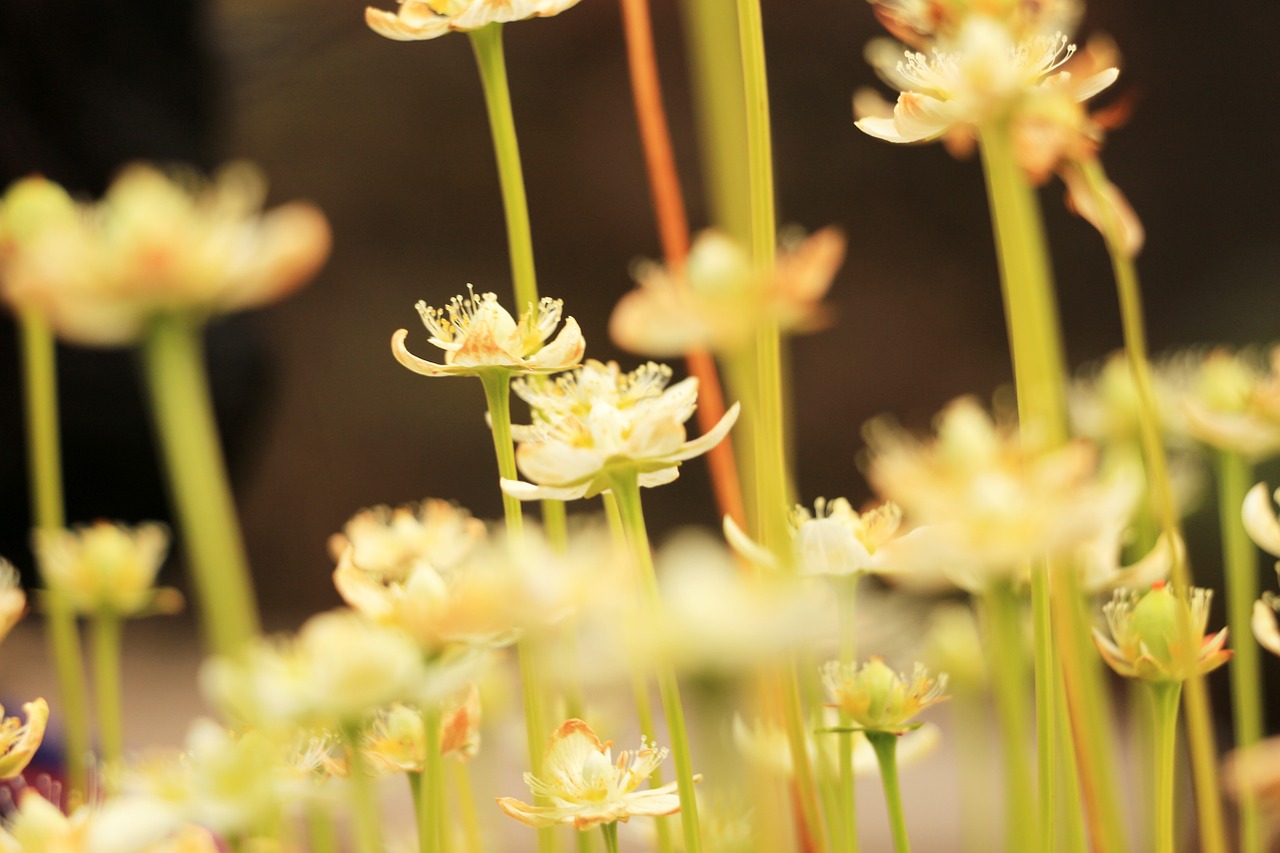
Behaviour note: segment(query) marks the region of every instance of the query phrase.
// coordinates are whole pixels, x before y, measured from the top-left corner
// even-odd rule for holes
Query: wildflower
[[[1280,557],[1280,521],[1271,505],[1268,494],[1269,490],[1265,483],[1258,483],[1248,492],[1242,507],[1242,517],[1245,528],[1254,542],[1261,548],[1276,557]],[[1275,654],[1280,655],[1280,626],[1277,622],[1276,597],[1270,593],[1266,593],[1262,600],[1255,602],[1251,622],[1252,630],[1259,644]],[[1280,561],[1275,565],[1280,573]],[[1276,498],[1280,501],[1280,491]]]
[[[548,17],[556,15],[577,4],[578,0],[398,0],[400,6],[396,14],[371,7],[366,8],[365,16],[367,25],[377,33],[390,39],[404,41],[433,39],[451,32],[476,30],[493,23],[503,23],[535,17]]]
[[[825,318],[819,301],[829,289],[844,255],[845,239],[837,229],[828,227],[806,238],[784,244],[774,269],[762,273],[755,268],[748,253],[728,236],[711,230],[699,234],[679,271],[650,262],[637,265],[634,273],[639,286],[620,299],[610,319],[611,338],[626,350],[658,357],[676,357],[698,347],[717,352],[735,352],[751,342],[763,322],[774,322],[783,331],[804,331],[820,326]]]
[[[422,710],[402,703],[396,703],[378,713],[363,736],[361,748],[370,765],[382,771],[390,773],[423,772],[426,762],[425,723]],[[481,713],[479,688],[472,684],[466,688],[460,701],[455,701],[442,717],[438,749],[441,755],[450,756],[460,761],[471,760],[479,751]],[[340,759],[326,761],[327,766],[342,776],[347,772],[346,762]]]
[[[504,813],[530,826],[541,827],[561,824],[584,830],[596,825],[628,820],[635,816],[663,816],[679,812],[680,804],[675,782],[653,789],[636,791],[639,786],[667,756],[668,750],[655,748],[643,741],[639,750],[619,752],[616,762],[611,756],[611,742],[601,742],[593,730],[581,719],[570,719],[560,725],[550,739],[542,764],[542,778],[526,772],[524,779],[533,794],[550,799],[550,805],[532,805],[507,797],[499,798],[497,803]]]
[[[641,486],[657,486],[676,479],[681,462],[703,454],[720,442],[736,421],[740,407],[736,402],[710,432],[688,441],[684,425],[694,412],[698,382],[693,376],[663,390],[671,372],[649,364],[625,376],[600,365],[585,367],[565,383],[517,386],[516,391],[540,412],[532,429],[524,428],[516,436],[520,442],[516,455],[517,467],[532,483],[502,479],[503,491],[521,500],[548,499],[567,500],[593,496],[611,487],[611,479],[617,472],[635,472]],[[613,386],[596,382],[602,373],[616,378]],[[555,420],[547,419],[565,409],[569,412]]]
[[[102,804],[82,805],[69,816],[35,790],[28,787],[20,796],[17,808],[0,831],[0,853],[80,853],[84,851],[110,851],[114,853],[217,853],[218,846],[211,834],[201,827],[186,825],[162,803],[148,797],[132,796],[112,799]]]
[[[585,350],[585,342],[575,318],[567,317],[558,335],[551,339],[561,320],[563,301],[544,298],[530,306],[517,323],[507,311],[499,305],[495,293],[483,293],[478,296],[469,289],[467,295],[454,296],[442,310],[420,301],[415,306],[430,335],[430,342],[445,352],[443,364],[427,361],[409,353],[404,343],[409,331],[400,328],[392,337],[392,354],[406,368],[426,376],[475,375],[494,370],[512,373],[552,373],[567,370],[579,364]]]
[[[832,700],[830,704],[848,715],[853,724],[868,731],[901,733],[912,728],[908,722],[922,710],[950,698],[944,694],[947,679],[945,675],[931,677],[924,665],[917,662],[910,680],[889,668],[880,657],[874,657],[863,665],[830,660],[821,668],[822,680]]]
[[[1131,590],[1117,590],[1104,610],[1111,636],[1110,640],[1098,629],[1094,630],[1095,641],[1106,662],[1120,675],[1158,682],[1181,681],[1198,674],[1205,674],[1227,662],[1232,653],[1224,648],[1228,630],[1224,628],[1216,634],[1205,636],[1212,592],[1206,589],[1193,588],[1188,596],[1177,595],[1163,582],[1156,582],[1146,594]]]
[[[876,18],[890,33],[903,42],[922,49],[937,40],[953,37],[965,20],[974,15],[984,15],[1005,25],[1014,33],[1024,35],[1036,33],[1073,30],[1081,12],[1079,0],[977,0],[869,0],[872,4]]]
[[[172,610],[176,590],[156,589],[153,582],[168,552],[169,537],[165,526],[155,523],[146,523],[133,528],[100,520],[92,525],[69,530],[36,530],[33,541],[42,578],[51,590],[64,597],[80,613],[106,612],[122,616],[131,616],[154,610]]]
[[[423,563],[445,571],[458,564],[485,535],[485,525],[466,510],[443,500],[431,499],[395,507],[378,506],[360,511],[345,524],[342,532],[329,537],[329,549],[334,560],[345,562],[355,568],[389,582],[405,580]]]
[[[885,420],[871,422],[865,432],[870,451],[867,476],[876,490],[923,526],[915,535],[897,540],[895,559],[909,566],[944,566],[955,582],[969,589],[982,588],[989,580],[1017,575],[1032,561],[1094,542],[1099,530],[1129,515],[1141,484],[1131,468],[1119,468],[1099,477],[1094,447],[1080,440],[1046,452],[1036,448],[1032,439],[993,421],[971,397],[951,403],[937,419],[937,439],[925,444]]]
[[[1189,431],[1196,440],[1215,448],[1235,452],[1255,460],[1271,457],[1280,451],[1280,346],[1271,348],[1268,364],[1263,364],[1257,353],[1249,349],[1235,354],[1225,349],[1214,349],[1205,356],[1194,355],[1185,357],[1173,365],[1173,369],[1185,374],[1186,391],[1182,404]]]
[[[2,642],[16,624],[26,613],[26,596],[22,588],[20,576],[15,568],[5,560],[0,559],[0,642]]]
[[[734,744],[749,761],[781,776],[790,777],[795,773],[787,731],[779,724],[773,724],[758,720],[749,725],[739,716],[735,715],[732,732]],[[941,730],[935,725],[926,723],[900,734],[897,757],[900,766],[916,763],[934,752],[941,743]],[[878,776],[880,771],[874,750],[860,731],[850,732],[853,742],[854,774],[860,777]],[[836,766],[838,740],[830,737],[816,738],[806,736],[806,743],[811,760],[817,758],[821,749],[824,759],[830,766]],[[837,725],[834,709],[828,708],[829,722],[832,728]]]
[[[1131,368],[1124,352],[1119,350],[1075,380],[1068,391],[1069,410],[1073,431],[1100,444],[1135,445],[1140,442],[1140,403]],[[1186,443],[1186,424],[1178,398],[1182,393],[1182,374],[1168,370],[1155,370],[1152,376],[1159,425],[1165,441]]]
[[[139,163],[124,170],[97,205],[76,205],[47,183],[33,193],[31,184],[16,184],[5,197],[3,219],[10,240],[0,255],[0,296],[15,306],[32,306],[48,318],[57,333],[70,342],[92,346],[122,346],[139,340],[154,315],[180,312],[197,318],[255,307],[280,299],[308,281],[328,257],[330,229],[321,212],[308,204],[292,203],[261,214],[265,185],[260,173],[243,163],[225,167],[211,183],[187,173],[168,174]]]
[[[26,716],[26,724],[21,723],[17,717],[4,717],[4,708],[0,705],[0,779],[10,779],[20,774],[30,762],[43,739],[50,709],[44,699],[39,698],[31,702],[24,703],[23,710]]]

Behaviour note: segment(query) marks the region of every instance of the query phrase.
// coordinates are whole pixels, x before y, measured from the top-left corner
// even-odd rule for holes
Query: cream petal
[[[427,376],[440,376],[458,372],[457,370],[419,358],[408,351],[405,345],[405,340],[408,334],[408,329],[400,329],[394,333],[391,342],[391,347],[393,355],[400,364],[414,372]]]
[[[625,439],[619,453],[635,460],[657,459],[664,460],[684,446],[687,433],[682,422],[661,417],[642,419]]]
[[[667,484],[676,480],[679,476],[679,468],[674,466],[668,468],[664,468],[653,471],[640,472],[638,475],[638,484],[642,487],[651,488]]]
[[[528,360],[528,366],[540,371],[554,372],[571,369],[580,363],[585,352],[585,341],[578,323],[573,317],[567,317],[562,329],[553,341],[542,348]]]
[[[894,110],[894,122],[902,141],[925,141],[939,137],[956,124],[958,119],[956,106],[951,102],[943,101],[929,96],[911,92],[904,92],[899,98]]]
[[[865,117],[855,122],[855,127],[870,136],[886,141],[896,143],[907,143],[921,140],[907,138],[901,135],[893,119],[876,117]]]
[[[572,486],[591,478],[603,468],[606,459],[600,452],[592,448],[576,447],[554,440],[544,442],[519,445],[516,454],[517,467],[526,478],[537,484],[553,486]]]
[[[661,789],[634,792],[625,798],[626,813],[630,816],[649,816],[656,817],[674,814],[680,810],[679,794]],[[673,783],[663,788],[672,788]]]
[[[731,516],[725,515],[723,521],[723,530],[725,538],[732,549],[756,565],[772,570],[777,568],[777,561],[773,554],[766,548],[752,540],[736,523]]]
[[[670,461],[683,461],[704,454],[722,441],[736,422],[740,412],[740,403],[734,403],[713,429],[701,436],[685,443],[678,453],[666,458]]]
[[[562,822],[560,815],[563,810],[552,807],[542,807],[530,805],[510,797],[503,797],[496,800],[498,807],[507,815],[529,826],[540,828],[554,826]]]
[[[1278,624],[1276,611],[1264,601],[1255,601],[1251,619],[1251,628],[1256,639],[1261,646],[1276,655],[1280,655],[1280,624]]]
[[[505,494],[522,501],[545,500],[556,500],[567,501],[583,498],[587,493],[591,485],[590,481],[577,486],[565,487],[536,486],[530,483],[502,478],[500,482],[500,487]]]
[[[1149,552],[1133,564],[1115,573],[1105,588],[1110,589],[1120,588],[1147,589],[1154,583],[1167,578],[1173,566],[1175,548],[1169,547],[1168,537],[1162,534]],[[1182,551],[1186,549],[1179,540],[1176,550]]]
[[[445,17],[440,17],[428,23],[414,25],[393,13],[367,6],[365,14],[366,24],[376,33],[392,40],[408,41],[433,39],[450,32],[449,19]]]
[[[1266,483],[1258,483],[1248,492],[1242,506],[1242,519],[1244,527],[1256,545],[1274,556],[1280,557],[1280,520],[1277,516],[1270,497],[1269,489]]]
[[[1082,102],[1091,98],[1113,84],[1119,76],[1119,69],[1112,67],[1086,77],[1078,82],[1073,81],[1071,91],[1076,100]]]

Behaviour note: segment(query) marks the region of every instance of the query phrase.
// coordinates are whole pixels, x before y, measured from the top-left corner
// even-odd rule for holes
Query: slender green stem
[[[990,586],[983,599],[989,666],[1001,731],[1006,803],[1006,849],[1013,851],[1037,850],[1038,818],[1035,801],[1035,785],[1031,777],[1028,744],[1031,736],[1025,691],[1026,662],[1022,653],[1023,645],[1019,599],[1011,583],[997,583]]]
[[[307,827],[308,850],[312,853],[338,853],[338,847],[335,828],[332,813],[324,806],[313,802],[307,805],[305,815]]]
[[[432,830],[433,825],[428,813],[427,797],[424,782],[425,772],[409,770],[406,774],[414,810],[416,829],[421,853],[438,850],[435,841],[435,834]]]
[[[602,831],[605,841],[605,846],[607,853],[618,853],[619,849],[617,825],[616,822],[610,822],[601,825]]]
[[[101,610],[91,618],[94,675],[101,759],[108,768],[120,768],[124,755],[121,668],[121,654],[122,620],[117,614]]]
[[[854,738],[852,732],[841,732],[838,736],[839,759],[840,763],[839,774],[841,793],[839,818],[833,816],[831,824],[842,824],[843,845],[841,849],[853,853],[858,850],[858,840],[856,816],[856,783],[853,760]],[[844,664],[853,664],[856,659],[855,613],[858,575],[845,578],[836,578],[841,635],[840,658]],[[842,710],[840,714],[840,726],[849,727],[854,723],[848,713]]]
[[[1150,686],[1152,698],[1154,745],[1153,764],[1154,820],[1151,850],[1155,853],[1173,853],[1175,848],[1174,805],[1175,788],[1174,775],[1178,708],[1181,690],[1181,682],[1152,682]]]
[[[19,311],[19,329],[22,356],[28,472],[33,527],[39,530],[57,531],[65,526],[63,503],[55,340],[48,322],[35,310],[28,307]],[[85,690],[84,668],[75,613],[63,597],[50,591],[44,597],[47,639],[55,664],[61,701],[68,786],[73,797],[83,796],[87,788],[87,757],[90,749],[89,720]]]
[[[867,731],[866,736],[875,751],[880,769],[896,853],[909,853],[910,847],[904,816],[896,762],[896,750],[898,735],[889,732]]]
[[[234,501],[222,455],[205,368],[200,326],[186,317],[170,314],[156,316],[145,340],[143,354],[152,407],[179,526],[186,541],[207,643],[216,654],[231,655],[259,631],[257,608]]]
[[[415,775],[418,779],[415,804],[419,822],[419,839],[421,853],[440,853],[445,849],[447,824],[443,757],[440,752],[441,730],[441,713],[437,706],[422,711],[424,738],[424,768],[421,774],[411,774],[411,784]]]
[[[1099,204],[1104,216],[1102,229],[1116,280],[1127,354],[1138,398],[1140,433],[1148,471],[1153,508],[1166,535],[1176,545],[1181,543],[1180,524],[1171,486],[1148,355],[1140,285],[1134,260],[1123,245],[1120,225],[1110,206]],[[1225,853],[1225,826],[1216,778],[1217,755],[1212,717],[1203,676],[1197,675],[1186,681],[1186,725],[1201,844],[1204,853]],[[1105,198],[1109,185],[1100,159],[1079,164],[1091,190],[1101,198]],[[1175,587],[1189,589],[1192,582],[1190,568],[1180,547],[1174,547],[1171,574]]]
[[[356,853],[383,853],[381,824],[376,793],[361,747],[361,729],[357,724],[345,723],[339,727],[348,763],[348,783],[350,787],[354,817],[355,845]]]
[[[659,665],[657,676],[672,753],[675,762],[678,791],[681,805],[681,823],[686,853],[698,853],[702,848],[693,770],[684,713],[680,698],[678,681],[669,664]],[[629,468],[614,471],[611,476],[611,489],[616,499],[625,532],[635,558],[646,603],[656,612],[660,605],[660,597],[643,512],[637,472]]]
[[[455,789],[458,794],[458,809],[461,815],[463,830],[467,853],[483,853],[484,849],[483,837],[474,794],[474,788],[467,761],[459,761],[454,763],[455,769]]]
[[[568,534],[565,501],[548,499],[540,502],[544,532],[549,542],[556,551],[562,552],[567,548]]]
[[[1263,735],[1263,698],[1260,691],[1262,676],[1257,644],[1253,640],[1250,623],[1253,605],[1259,594],[1255,552],[1241,519],[1240,509],[1253,479],[1252,465],[1239,453],[1222,449],[1217,455],[1219,519],[1222,540],[1228,625],[1235,642],[1230,677],[1235,744],[1236,749],[1246,750],[1260,742]],[[1264,847],[1257,797],[1245,789],[1241,794],[1239,815],[1240,853],[1259,853]]]
[[[1055,717],[1056,689],[1060,680],[1053,644],[1049,582],[1050,567],[1045,563],[1031,568],[1031,597],[1033,624],[1035,714],[1037,733],[1037,752],[1040,849],[1047,851],[1053,849],[1056,823],[1054,815],[1060,767],[1058,759],[1061,747],[1070,745],[1058,741]],[[1075,763],[1065,759],[1060,764]]]
[[[509,390],[510,373],[501,369],[483,371],[480,376],[484,388],[494,446],[500,477],[513,480],[518,478],[512,439]],[[508,533],[513,540],[518,540],[523,531],[523,518],[521,502],[503,492],[504,515]]]
[[[514,292],[519,312],[537,301],[538,297],[528,205],[512,108],[502,41],[502,24],[495,23],[469,33],[481,79],[497,163],[506,223]]]

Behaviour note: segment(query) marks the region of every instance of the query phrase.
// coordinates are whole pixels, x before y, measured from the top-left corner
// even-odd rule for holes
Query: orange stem
[[[674,272],[682,267],[689,250],[689,227],[658,78],[648,0],[620,0],[633,95],[658,229],[666,265]],[[744,530],[746,523],[739,478],[730,439],[726,438],[707,455],[716,500],[722,515],[728,515]],[[700,430],[705,433],[717,424],[726,411],[722,388],[713,358],[707,351],[699,349],[686,352],[687,370],[699,380],[699,404],[696,412]]]

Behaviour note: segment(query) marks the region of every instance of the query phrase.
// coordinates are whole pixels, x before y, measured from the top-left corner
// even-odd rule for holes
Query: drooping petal
[[[530,483],[502,478],[499,483],[503,492],[512,497],[522,501],[545,500],[558,500],[565,501],[574,500],[586,497],[592,484],[588,482],[575,486],[566,487],[538,486]]]
[[[1244,527],[1256,545],[1274,556],[1280,557],[1280,521],[1273,507],[1267,483],[1257,483],[1247,494],[1242,506],[1242,519]]]
[[[392,40],[409,41],[433,39],[451,32],[448,17],[437,15],[431,11],[427,3],[416,0],[404,0],[399,14],[369,7],[365,11],[365,23],[376,33]]]
[[[1251,626],[1254,636],[1261,646],[1276,655],[1280,655],[1280,624],[1277,620],[1277,612],[1267,602],[1259,600],[1255,602],[1252,613]]]
[[[427,361],[416,356],[409,352],[404,343],[408,333],[408,329],[400,329],[394,333],[391,342],[392,354],[401,365],[415,372],[425,376],[438,376],[447,375],[458,372],[447,366]]]
[[[546,441],[522,444],[517,448],[516,457],[517,467],[525,477],[536,483],[559,487],[576,485],[589,479],[602,469],[606,455],[595,448],[581,447],[558,441]]]
[[[703,435],[684,444],[680,451],[668,457],[668,461],[682,461],[696,457],[707,452],[722,441],[736,422],[740,413],[741,403],[734,403],[717,424],[709,431]]]

